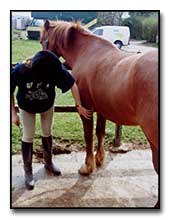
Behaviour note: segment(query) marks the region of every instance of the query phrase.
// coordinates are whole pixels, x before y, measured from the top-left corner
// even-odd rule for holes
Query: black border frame
[[[133,212],[133,213],[141,211],[141,212],[148,211],[154,213],[162,210],[162,197],[161,199],[162,194],[161,185],[162,169],[161,160],[162,162],[161,155],[162,157],[161,152],[162,153],[160,149],[162,141],[161,134],[162,127],[161,120],[161,77],[160,73],[161,69],[161,26],[161,15],[160,10],[105,10],[12,10],[11,8],[10,13],[10,65],[9,63],[10,67],[11,70],[12,58],[12,27],[12,12],[48,12],[46,11],[53,12],[70,12],[88,12],[92,11],[99,12],[119,11],[124,12],[130,11],[131,12],[139,12],[148,11],[157,12],[158,14],[158,35],[159,39],[158,44],[158,100],[158,106],[159,132],[159,150],[158,148],[159,154],[158,162],[159,164],[158,187],[158,194],[159,208],[151,207],[68,207],[16,207],[12,207],[12,127],[11,123],[12,119],[11,110],[11,101],[10,104],[10,209],[14,212],[16,213],[21,212],[26,212],[31,211],[43,213],[49,211],[58,212],[64,212],[65,210],[69,211],[73,213],[78,213],[82,211],[95,212],[99,213],[104,212],[122,212],[122,210],[126,212]],[[10,87],[10,101],[11,99],[11,85]]]

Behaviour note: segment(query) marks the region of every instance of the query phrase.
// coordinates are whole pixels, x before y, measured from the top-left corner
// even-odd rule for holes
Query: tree
[[[121,24],[130,28],[131,36],[132,39],[143,40],[147,40],[147,42],[151,42],[154,43],[158,37],[158,12],[153,12],[152,14],[148,15],[146,13],[138,12],[130,12],[130,17],[128,18],[123,20]],[[133,17],[132,15],[131,13],[133,13]]]
[[[97,12],[98,25],[120,25],[122,16],[123,14],[123,12],[109,12],[111,11],[107,12],[106,11],[104,12]]]
[[[156,12],[150,11],[137,11],[133,12],[129,12],[129,14],[131,17],[135,17],[139,16],[148,17],[154,14]]]

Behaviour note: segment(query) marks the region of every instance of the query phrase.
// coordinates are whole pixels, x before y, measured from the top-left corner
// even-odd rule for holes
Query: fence
[[[115,130],[115,138],[113,140],[113,146],[116,147],[120,146],[121,144],[121,140],[122,126],[118,125],[116,125]],[[54,112],[59,113],[66,112],[70,113],[71,112],[77,112],[77,108],[74,106],[54,106]],[[17,106],[15,107],[17,112],[19,112],[19,110]]]

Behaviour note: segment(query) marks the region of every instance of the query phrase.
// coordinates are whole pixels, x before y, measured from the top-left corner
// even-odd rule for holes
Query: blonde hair
[[[33,56],[31,56],[27,58],[23,61],[23,65],[24,63],[26,67],[31,68]]]

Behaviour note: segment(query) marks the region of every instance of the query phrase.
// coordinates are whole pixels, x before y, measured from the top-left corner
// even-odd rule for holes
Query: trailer
[[[30,13],[33,19],[28,28],[27,29],[27,33],[28,39],[37,40],[39,40],[40,36],[40,28],[43,24],[43,21],[47,19],[50,20],[59,20],[72,21],[76,21],[78,20],[85,24],[90,23],[90,22],[95,20],[97,16],[97,13],[94,11],[89,12],[75,11],[39,11],[35,12],[35,11]]]

